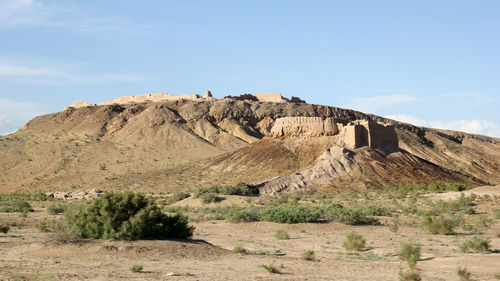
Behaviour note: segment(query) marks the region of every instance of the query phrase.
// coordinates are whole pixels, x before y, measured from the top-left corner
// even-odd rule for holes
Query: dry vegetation
[[[300,280],[375,280],[498,280],[498,265],[500,261],[500,228],[498,187],[491,187],[489,195],[474,195],[463,185],[441,185],[403,186],[335,194],[301,194],[272,197],[257,196],[252,186],[241,184],[236,186],[214,187],[198,190],[193,193],[155,194],[151,197],[126,193],[108,194],[93,201],[66,201],[48,197],[41,193],[8,193],[0,195],[0,248],[3,254],[0,258],[0,280],[50,280],[115,279],[150,280],[174,278],[178,280],[253,280],[257,279]],[[159,221],[174,217],[179,213],[188,218],[190,227],[194,227],[193,238],[186,240],[141,240],[138,234],[164,239],[169,237],[150,235]],[[100,230],[94,236],[70,226],[75,224],[75,212],[80,212],[77,218],[89,226],[95,219],[103,224],[91,230]],[[135,211],[117,223],[105,219],[106,211],[115,218],[124,214],[126,209],[119,209],[117,201],[133,205]],[[201,203],[206,193],[219,197],[220,201]],[[149,210],[149,217],[141,214],[142,207]],[[109,240],[91,239],[83,237],[114,238]],[[120,225],[115,228],[105,228],[113,225]]]

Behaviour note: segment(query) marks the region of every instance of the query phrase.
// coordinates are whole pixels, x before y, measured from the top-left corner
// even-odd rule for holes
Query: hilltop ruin
[[[269,136],[278,138],[283,137],[320,136],[331,136],[340,135],[345,147],[353,149],[364,146],[368,146],[372,148],[398,148],[398,139],[393,125],[364,120],[358,120],[351,122],[343,118],[302,117],[285,117],[276,119]]]
[[[214,99],[210,91],[206,91],[206,93],[202,96],[195,94],[187,94],[173,95],[165,93],[155,93],[131,96],[124,96],[97,104],[89,104],[84,101],[78,101],[71,104],[68,108],[77,108],[91,106],[96,106],[118,104],[130,104],[134,103],[157,102],[167,101],[186,100],[205,100]],[[249,99],[261,102],[266,102],[283,103],[291,101],[294,102],[305,102],[293,96],[291,100],[283,97],[281,93],[263,93],[261,94],[246,94],[241,96],[244,100],[246,96],[248,100]]]

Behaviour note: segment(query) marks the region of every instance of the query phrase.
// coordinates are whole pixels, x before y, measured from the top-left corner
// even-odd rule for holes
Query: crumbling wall
[[[281,94],[282,93],[266,93],[262,94],[254,94],[254,95],[259,101],[264,102],[273,102],[282,103],[286,102],[286,99],[283,98]]]
[[[354,149],[364,146],[368,146],[374,148],[398,148],[398,139],[393,125],[371,121],[359,120],[348,125],[344,128],[342,133],[344,138],[344,142],[347,147]]]
[[[371,122],[367,122],[368,129],[369,133],[369,146],[373,148],[396,147],[398,147],[398,139],[393,125],[379,123],[369,121]]]
[[[77,101],[73,103],[68,107],[70,107],[77,108],[90,106],[91,105],[84,101]]]
[[[101,105],[122,104],[132,103],[155,102],[168,101],[185,99],[190,100],[197,100],[201,98],[199,95],[195,94],[191,95],[185,94],[177,95],[173,95],[162,93],[155,93],[153,94],[148,94],[132,96],[125,96],[115,99],[100,103],[98,104]]]
[[[308,136],[331,136],[335,135],[339,133],[339,127],[337,123],[343,121],[336,118],[328,118],[324,119],[321,117],[285,117],[276,119],[275,123],[271,130],[270,135],[274,137],[285,137]]]

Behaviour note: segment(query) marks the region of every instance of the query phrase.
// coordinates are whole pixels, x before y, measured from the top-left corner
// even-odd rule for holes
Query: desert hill
[[[36,117],[17,132],[0,138],[0,190],[58,190],[98,188],[105,189],[130,189],[140,191],[171,192],[195,189],[215,184],[231,184],[242,182],[258,184],[263,193],[274,194],[280,192],[314,189],[325,190],[377,187],[388,185],[457,182],[471,185],[500,184],[500,140],[491,137],[419,127],[356,111],[328,106],[308,104],[298,100],[280,100],[275,96],[271,102],[250,97],[204,98],[196,97],[189,99],[152,100],[96,105],[80,104],[60,112]]]

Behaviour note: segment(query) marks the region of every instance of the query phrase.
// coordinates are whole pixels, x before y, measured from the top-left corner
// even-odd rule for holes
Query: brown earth
[[[500,274],[500,235],[500,220],[496,220],[481,236],[491,239],[492,254],[460,253],[459,245],[472,234],[460,233],[456,235],[431,235],[418,225],[410,222],[415,218],[403,216],[399,217],[401,224],[397,232],[391,232],[387,224],[395,218],[379,217],[384,225],[376,226],[350,226],[336,223],[281,224],[268,222],[232,223],[224,221],[204,221],[191,223],[196,228],[193,240],[166,241],[150,240],[128,241],[98,240],[81,240],[70,243],[56,242],[54,234],[41,232],[36,226],[38,222],[46,218],[62,219],[62,215],[50,215],[46,212],[50,202],[34,202],[35,212],[29,213],[27,218],[20,218],[18,213],[0,213],[0,222],[18,222],[8,234],[0,234],[0,280],[228,280],[398,280],[399,267],[407,268],[406,264],[398,259],[397,255],[401,242],[412,240],[422,244],[422,256],[416,267],[424,280],[457,280],[457,266],[465,267],[472,273],[475,280],[497,280],[494,274]],[[366,249],[360,252],[346,251],[342,246],[346,233],[354,230],[367,240]],[[491,209],[499,207],[497,199],[481,202],[477,207],[478,212],[491,217]],[[291,238],[283,240],[275,238],[275,232],[283,228]],[[282,274],[269,274],[261,265],[274,265]],[[176,204],[192,206],[197,199],[189,198]],[[239,254],[232,252],[235,246],[246,248],[248,254]],[[225,202],[243,204],[237,196],[229,196]],[[314,250],[314,260],[304,260],[304,252]],[[135,273],[129,269],[134,265],[143,265],[143,271]]]
[[[419,127],[347,109],[301,103],[276,103],[238,100],[226,98],[197,101],[183,100],[167,102],[83,107],[37,117],[16,133],[0,137],[0,191],[25,190],[63,190],[100,188],[106,190],[130,189],[137,191],[172,192],[195,189],[215,184],[234,184],[238,182],[258,183],[281,175],[281,182],[295,183],[296,174],[309,177],[298,188],[314,189],[365,188],[387,185],[458,182],[470,185],[500,184],[500,140],[496,138]],[[342,143],[338,136],[279,138],[267,137],[276,118],[287,116],[307,116],[343,118],[347,120],[369,120],[395,124],[400,149],[391,151],[374,150],[366,147],[345,151],[339,155],[327,154]],[[343,161],[350,164],[344,168],[337,165]]]

